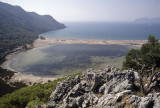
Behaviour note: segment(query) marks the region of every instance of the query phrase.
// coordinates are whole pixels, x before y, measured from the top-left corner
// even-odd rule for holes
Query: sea
[[[104,40],[102,39],[109,40],[147,40],[147,39],[149,35],[153,35],[157,37],[157,38],[160,37],[160,23],[147,23],[129,22],[65,22],[63,23],[67,26],[65,27],[67,28],[54,31],[52,31],[41,34],[40,35],[45,37],[62,38],[66,38],[89,39],[97,39]]]
[[[114,66],[120,68],[122,67],[122,62],[124,61],[124,57],[127,53],[130,50],[131,46],[121,45],[98,45],[76,44],[60,44],[52,44],[45,46],[21,52],[17,54],[11,59],[10,68],[21,73],[26,74],[31,74],[37,76],[43,76],[60,77],[75,73],[84,71],[89,68],[101,69],[106,67],[106,65]],[[40,34],[40,36],[56,38],[77,39],[88,39],[109,40],[146,40],[150,34],[155,35],[158,39],[160,36],[160,23],[155,23],[149,24],[151,23],[119,22],[65,22],[66,28],[58,30],[46,32],[47,33]]]

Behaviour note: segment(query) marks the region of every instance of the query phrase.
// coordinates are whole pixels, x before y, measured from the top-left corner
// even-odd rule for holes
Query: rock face
[[[87,71],[83,72],[81,78],[78,75],[74,78],[70,77],[64,81],[57,84],[56,88],[55,89],[52,93],[50,97],[49,103],[48,103],[44,106],[47,108],[84,108],[88,107],[99,108],[148,108],[159,108],[160,106],[160,93],[150,94],[145,97],[141,97],[139,96],[133,95],[133,91],[135,90],[135,86],[134,81],[137,77],[136,75],[135,77],[135,72],[127,70],[127,71],[120,72],[120,70],[116,68],[112,67],[107,67],[107,68],[103,70],[99,70],[89,69]]]

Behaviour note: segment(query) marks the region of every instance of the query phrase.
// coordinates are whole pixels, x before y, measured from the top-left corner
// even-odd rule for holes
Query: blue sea
[[[41,35],[45,37],[62,38],[69,38],[86,39],[97,39],[115,40],[147,40],[147,37],[151,34],[157,36],[155,37],[160,37],[160,23],[146,23],[128,22],[67,22],[63,23],[65,24],[67,28],[59,30],[47,32],[42,34]]]

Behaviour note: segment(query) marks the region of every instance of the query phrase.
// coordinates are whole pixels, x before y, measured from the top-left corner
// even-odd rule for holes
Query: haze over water
[[[160,23],[146,23],[128,22],[65,22],[67,23],[63,23],[67,26],[67,28],[55,31],[52,31],[41,34],[41,35],[46,37],[61,38],[71,38],[88,39],[94,39],[117,40],[147,40],[148,36],[151,34],[157,36],[155,37],[160,37]]]

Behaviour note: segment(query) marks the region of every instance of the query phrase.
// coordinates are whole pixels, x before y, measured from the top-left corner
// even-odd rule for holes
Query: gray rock
[[[154,104],[153,108],[160,108],[160,93],[155,93],[153,97],[154,103]]]
[[[138,107],[143,108],[148,108],[152,106],[153,102],[152,97],[142,97],[141,99],[140,106]]]
[[[55,102],[50,102],[46,104],[46,108],[57,108]]]
[[[140,104],[141,98],[139,96],[133,95],[132,95],[130,99],[129,104],[133,104],[131,105],[135,108],[138,108],[139,106],[139,102]]]
[[[106,88],[106,84],[102,84],[104,85],[99,88],[99,93],[104,94],[105,88]]]
[[[130,105],[131,103],[134,108],[151,108],[149,107],[154,108],[159,108],[160,106],[160,93],[156,93],[154,94],[150,94],[146,96],[142,97],[136,96],[137,95],[132,95],[130,99]]]
[[[133,72],[127,72],[129,73],[123,72],[122,73],[116,74],[114,78],[108,82],[107,81],[108,84],[105,91],[105,94],[112,93],[116,93],[121,92],[125,90],[132,90],[134,85],[134,81],[133,83],[134,79],[134,75]]]
[[[106,107],[110,106],[110,108],[114,108],[118,105],[115,103],[117,103],[119,99],[123,97],[125,95],[131,93],[131,90],[125,90],[125,91],[117,93],[118,94],[106,94],[101,97],[98,102],[100,108],[101,107]],[[119,103],[118,107],[120,105]]]
[[[97,70],[92,69],[88,69],[85,73],[84,71],[82,77],[83,79],[81,83],[81,84],[85,86],[85,91],[89,92],[90,91],[95,91],[99,88],[97,87],[103,83],[103,77],[100,73],[100,72],[95,71]]]
[[[79,83],[80,79],[77,75],[75,78],[70,77],[68,78],[64,81],[57,84],[55,89],[52,93],[50,97],[50,103],[59,101],[63,99],[64,97],[65,99],[65,97],[70,90],[78,83]]]
[[[144,97],[140,97],[132,94],[134,89],[135,83],[134,85],[135,79],[138,79],[138,75],[137,73],[132,71],[133,70],[126,70],[122,72],[117,68],[108,66],[103,70],[99,70],[89,69],[82,73],[82,77],[77,76],[74,78],[70,77],[65,80],[64,81],[57,84],[55,89],[52,93],[50,97],[50,100],[48,104],[46,104],[46,108],[79,108],[77,107],[82,108],[90,107],[94,108],[98,107],[103,108],[121,108],[125,107],[126,104],[130,104],[133,108],[148,108],[153,105],[153,108],[159,108],[160,104],[160,93],[151,94]],[[127,100],[125,102],[121,102],[121,99],[125,96],[127,96]]]
[[[87,107],[92,106],[92,107],[97,104],[98,100],[98,98],[92,93],[86,93],[84,96],[84,100],[82,104],[82,108],[86,108]]]
[[[135,79],[138,80],[139,80],[139,76],[137,72],[134,72]]]

